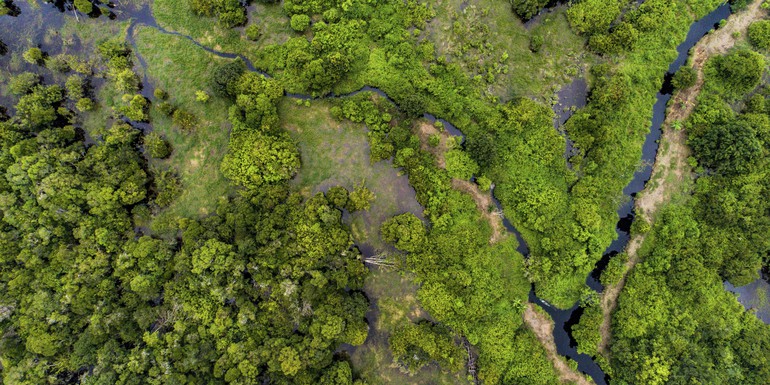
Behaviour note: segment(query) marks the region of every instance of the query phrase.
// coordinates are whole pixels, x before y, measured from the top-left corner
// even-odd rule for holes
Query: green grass
[[[195,114],[200,121],[194,132],[184,132],[172,126],[170,119],[164,116],[154,109],[150,110],[154,129],[168,139],[174,148],[170,159],[152,162],[158,165],[174,168],[179,172],[185,190],[167,210],[168,214],[177,216],[194,217],[212,212],[218,199],[231,191],[230,185],[220,172],[219,166],[226,151],[229,138],[229,125],[227,121],[227,101],[213,97],[205,104],[195,101],[195,90],[202,90],[212,93],[204,84],[214,66],[226,60],[210,54],[183,38],[162,33],[150,28],[138,28],[136,38],[137,50],[147,62],[147,69],[150,82],[156,87],[166,90],[170,96],[169,100],[173,104]]]
[[[351,355],[351,360],[355,373],[370,385],[405,384],[470,384],[463,375],[446,373],[432,363],[411,376],[401,371],[399,367],[394,364],[388,341],[389,335],[400,322],[409,322],[427,318],[427,313],[419,307],[416,297],[417,287],[410,276],[395,272],[375,270],[367,280],[364,289],[368,296],[375,302],[376,310],[369,313],[370,323],[370,329],[369,336],[365,344],[355,349]]]
[[[262,36],[258,41],[254,42],[247,40],[242,28],[226,28],[221,26],[216,18],[202,17],[196,15],[190,10],[189,0],[154,0],[152,7],[153,13],[159,25],[168,30],[175,31],[190,36],[201,44],[219,51],[242,54],[253,61],[257,59],[256,52],[268,44],[281,44],[294,34],[289,25],[289,19],[285,15],[280,4],[269,5],[260,3],[249,7],[249,24],[256,23],[262,27]]]
[[[529,31],[511,11],[509,2],[498,0],[484,0],[473,2],[463,11],[459,10],[464,0],[437,0],[435,6],[437,13],[436,18],[430,22],[427,31],[428,37],[435,45],[439,55],[444,55],[451,61],[459,61],[469,74],[473,72],[467,68],[477,63],[467,60],[479,51],[485,51],[480,56],[484,62],[492,61],[508,66],[508,72],[497,74],[494,82],[484,89],[503,100],[508,100],[515,96],[524,96],[547,102],[553,93],[585,69],[596,57],[586,52],[584,39],[571,31],[565,15],[566,7],[545,15]],[[539,53],[533,53],[529,47],[530,37],[534,33],[544,37],[544,43]],[[473,23],[479,23],[489,27],[489,34],[474,34],[465,28]],[[469,50],[467,55],[460,51],[460,45],[474,43],[491,45],[479,50]],[[460,23],[457,28],[453,28],[453,19]],[[503,53],[508,53],[508,58],[504,60]]]
[[[331,101],[313,101],[310,107],[296,104],[295,100],[285,98],[278,107],[282,124],[299,146],[302,159],[302,168],[292,183],[306,195],[338,185],[351,189],[363,182],[376,196],[369,211],[353,213],[351,224],[356,241],[373,247],[379,252],[386,250],[384,242],[380,240],[379,230],[381,223],[394,215],[409,211],[419,215],[423,208],[417,203],[414,192],[405,175],[401,175],[390,163],[385,161],[371,164],[369,147],[365,126],[347,121],[341,123],[333,119],[329,112]]]

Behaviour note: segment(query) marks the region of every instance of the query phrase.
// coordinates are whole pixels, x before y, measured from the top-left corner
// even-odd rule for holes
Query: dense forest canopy
[[[770,264],[770,216],[768,174],[770,147],[770,21],[765,0],[731,2],[734,15],[718,27],[735,30],[719,51],[699,51],[675,74],[665,76],[693,22],[716,10],[722,1],[666,0],[627,1],[461,0],[144,0],[113,2],[0,2],[0,375],[6,384],[562,384],[679,384],[766,383],[770,375],[770,328],[725,290],[724,281],[739,287],[757,281]],[[656,98],[670,86],[680,95],[692,95],[683,118],[662,128],[686,133],[683,176],[675,182],[634,179],[650,129]],[[676,183],[677,189],[665,192],[656,215],[632,215],[631,235],[616,231],[619,207],[632,198],[624,190],[632,180],[650,190],[660,183]],[[625,253],[602,255],[613,242],[625,244],[624,236],[640,238],[637,261]],[[604,287],[618,287],[616,311],[602,306],[607,294],[585,285],[592,273]],[[662,137],[655,168],[676,167],[666,163],[667,137]]]

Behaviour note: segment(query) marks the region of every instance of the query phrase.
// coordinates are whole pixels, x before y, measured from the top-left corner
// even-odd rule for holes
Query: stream
[[[667,104],[672,94],[671,77],[686,61],[690,49],[720,21],[730,16],[730,6],[725,4],[691,25],[686,40],[677,47],[678,56],[669,68],[653,109],[652,125],[643,145],[642,167],[637,170],[632,180],[622,191],[628,198],[617,211],[620,219],[616,227],[617,238],[609,246],[591,274],[586,278],[586,284],[598,294],[604,290],[598,278],[612,256],[623,251],[629,240],[629,231],[634,218],[634,196],[643,189],[650,176],[657,151]],[[554,307],[537,297],[533,286],[528,299],[544,309],[555,322],[554,337],[558,353],[577,362],[579,371],[588,375],[599,385],[606,385],[609,379],[592,358],[585,354],[578,354],[575,341],[571,334],[572,325],[578,322],[583,311],[578,302],[569,309],[563,310]],[[148,4],[139,8],[134,7],[114,9],[109,17],[121,20],[131,20],[127,35],[139,63],[144,70],[143,88],[142,92],[148,99],[152,92],[152,85],[147,76],[146,63],[136,49],[134,32],[137,25],[151,27],[161,32],[185,38],[209,53],[227,59],[242,59],[248,70],[270,77],[266,73],[255,68],[252,62],[242,55],[217,51],[199,43],[189,36],[159,27]],[[19,1],[20,16],[0,18],[0,38],[7,43],[14,42],[14,26],[27,24],[27,19],[43,17],[47,25],[62,25],[63,15],[71,13],[67,10],[63,13],[52,4],[39,4],[43,11],[33,10],[27,2]],[[508,220],[504,219],[505,228],[515,235],[520,244],[518,250],[524,257],[529,257],[529,248],[521,235]],[[363,92],[373,92],[392,102],[391,98],[382,90],[368,86],[353,92],[339,95],[331,94],[324,97],[348,97]],[[423,117],[432,122],[439,120],[450,134],[464,137],[461,131],[449,122],[426,113]],[[35,31],[34,35],[25,37],[36,42],[44,42],[42,31]],[[286,93],[287,97],[305,100],[317,98],[309,95]],[[580,79],[573,86],[579,89],[586,89],[585,80]],[[557,126],[563,124],[570,116],[558,116]],[[586,100],[578,95],[577,102],[564,104],[583,104]],[[42,43],[44,50],[48,50],[50,44]],[[568,141],[569,154],[573,151]],[[56,48],[50,47],[50,52],[56,52]],[[4,55],[0,60],[9,60]],[[495,199],[499,209],[501,204]]]

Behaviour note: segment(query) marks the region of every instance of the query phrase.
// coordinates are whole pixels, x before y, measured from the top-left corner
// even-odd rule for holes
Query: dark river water
[[[651,175],[652,167],[657,151],[667,103],[671,97],[672,88],[670,82],[671,76],[686,62],[689,50],[721,20],[729,17],[730,7],[725,4],[692,25],[685,41],[677,47],[678,57],[671,63],[653,109],[652,125],[643,147],[643,164],[623,191],[628,198],[618,210],[619,220],[616,229],[618,237],[607,249],[604,256],[586,280],[587,285],[597,292],[601,292],[603,288],[598,279],[610,257],[622,251],[628,243],[630,226],[634,218],[634,196],[643,189]],[[40,10],[33,10],[25,0],[17,2],[19,13],[16,17],[0,17],[0,38],[10,49],[18,51],[34,42],[50,54],[61,51],[62,42],[44,34],[47,28],[61,26],[65,14],[69,17],[74,17],[74,11],[39,2]],[[587,374],[599,385],[607,384],[608,378],[590,356],[577,353],[576,344],[571,335],[571,326],[578,322],[583,310],[577,303],[569,309],[563,310],[551,306],[536,296],[532,289],[529,300],[543,308],[555,321],[554,335],[558,353],[576,361],[580,371]],[[133,45],[133,33],[136,25],[143,25],[188,39],[206,51],[218,56],[231,59],[240,58],[249,70],[268,75],[256,69],[250,61],[241,55],[217,51],[200,44],[191,37],[163,29],[155,20],[148,5],[130,8],[119,6],[103,11],[111,18],[122,20],[132,20],[128,32],[129,43]],[[737,289],[725,282],[726,289],[737,293],[744,306],[757,308],[757,316],[767,323],[770,318],[769,306],[763,308],[752,304],[763,297],[766,304],[770,290],[770,284],[761,280]],[[564,88],[560,108],[572,105],[579,107],[584,106],[587,87],[584,79],[579,79]],[[518,238],[520,244],[519,252],[528,257],[530,251],[521,235],[507,219],[503,222],[506,228]],[[432,122],[439,119],[450,134],[464,136],[461,131],[450,123],[426,113],[425,118]],[[346,97],[362,92],[374,92],[391,101],[386,93],[376,88],[366,87],[345,95],[330,95],[326,97]],[[557,112],[556,127],[561,126],[572,114],[562,110]],[[151,94],[152,86],[145,75],[143,93]],[[312,95],[287,94],[288,98],[313,99]],[[0,65],[9,65],[9,55],[2,55],[0,59]],[[145,68],[145,61],[137,54],[139,64]],[[568,142],[568,157],[572,151],[572,143]],[[76,50],[75,41],[70,49]]]

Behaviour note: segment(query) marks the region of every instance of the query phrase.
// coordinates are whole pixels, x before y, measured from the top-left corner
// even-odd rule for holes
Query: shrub
[[[334,186],[327,191],[325,195],[328,201],[338,208],[345,208],[347,204],[349,194],[348,190],[343,187],[339,186]]]
[[[753,23],[749,26],[748,31],[748,36],[749,40],[753,46],[759,49],[770,49],[770,20],[761,20]]]
[[[180,195],[182,191],[182,187],[178,176],[173,172],[169,170],[154,172],[155,178],[154,180],[156,188],[156,196],[154,202],[158,207],[166,207],[170,205],[176,197]]]
[[[268,183],[274,183],[287,180],[294,176],[300,167],[300,158],[299,153],[295,145],[287,139],[271,137],[254,130],[236,132],[231,136],[228,151],[221,163],[221,169],[224,176],[245,187],[256,188]]]
[[[291,17],[290,24],[291,28],[298,32],[303,32],[309,27],[310,23],[310,16],[303,14],[296,14]]]
[[[31,64],[39,64],[43,61],[44,55],[41,49],[37,48],[38,47],[34,47],[29,49],[22,54],[24,60]]]
[[[348,205],[347,207],[349,211],[365,211],[369,210],[371,201],[374,201],[375,195],[369,189],[362,185],[359,185],[349,194]]]
[[[160,88],[156,88],[153,92],[154,97],[159,100],[166,100],[168,97],[169,96],[167,92],[164,90]]]
[[[235,61],[218,66],[213,72],[212,76],[209,82],[210,86],[216,96],[217,95],[223,97],[235,97],[236,95],[235,87],[238,81],[245,70],[245,65],[243,61],[239,59],[235,60]]]
[[[95,103],[89,98],[83,97],[78,100],[76,104],[76,110],[77,108],[80,112],[84,112],[92,110],[95,106]]]
[[[71,69],[66,55],[58,55],[51,57],[47,58],[44,65],[52,71],[59,73],[65,73],[70,71]]]
[[[9,91],[14,95],[20,96],[29,93],[32,89],[32,88],[40,83],[40,79],[39,75],[29,72],[25,72],[18,75],[12,77],[9,82]]]
[[[115,86],[119,91],[126,92],[134,92],[138,90],[139,86],[139,77],[129,68],[117,71],[113,76],[115,82]]]
[[[144,137],[144,147],[147,152],[150,156],[154,158],[161,159],[168,157],[171,153],[171,146],[162,136],[155,132],[151,132]]]
[[[191,113],[188,112],[181,109],[177,109],[172,113],[172,118],[174,125],[186,131],[190,131],[194,129],[198,122],[197,117]]]
[[[156,104],[156,109],[162,114],[166,116],[171,116],[175,109],[173,105],[166,101],[161,102]]]
[[[484,175],[480,175],[476,180],[476,183],[481,191],[489,191],[491,188],[492,182],[489,178]]]
[[[249,40],[256,41],[261,37],[262,31],[261,33],[261,28],[259,25],[255,24],[250,24],[245,28],[245,32],[246,36]]]
[[[440,143],[440,138],[441,138],[440,134],[434,134],[430,135],[428,142],[430,146],[435,147],[437,147]]]
[[[68,97],[72,100],[79,100],[85,96],[85,81],[81,76],[73,75],[68,77],[67,81],[65,83],[65,88],[67,92]]]
[[[536,53],[539,52],[542,47],[544,43],[544,39],[542,35],[538,34],[534,34],[530,37],[529,48],[531,51]]]
[[[692,87],[695,83],[697,79],[697,73],[692,67],[684,65],[680,68],[672,78],[672,84],[675,88],[679,90],[683,90]]]

